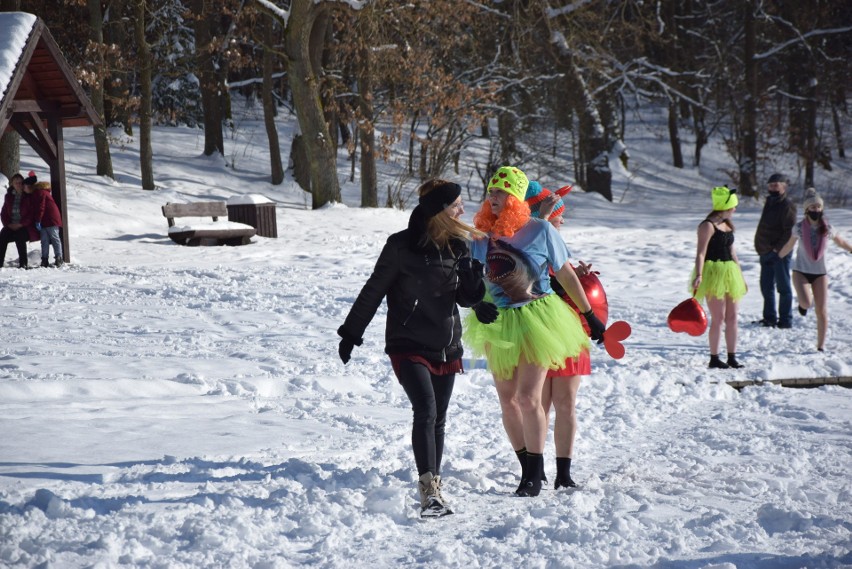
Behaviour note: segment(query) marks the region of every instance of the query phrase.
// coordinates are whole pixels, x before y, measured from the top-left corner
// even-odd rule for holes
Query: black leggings
[[[438,475],[440,470],[444,441],[446,414],[454,385],[455,373],[442,376],[433,376],[425,365],[406,360],[401,362],[397,376],[411,403],[413,412],[412,445],[419,477],[427,472]]]

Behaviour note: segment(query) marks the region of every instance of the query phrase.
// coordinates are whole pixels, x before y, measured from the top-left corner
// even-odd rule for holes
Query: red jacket
[[[32,225],[36,220],[33,214],[33,201],[30,195],[25,193],[21,195],[20,208],[20,224],[26,226]],[[15,196],[14,191],[9,190],[5,197],[4,204],[0,213],[0,217],[3,226],[9,226],[12,222],[12,213]]]
[[[31,195],[33,212],[33,223],[40,222],[42,227],[62,227],[62,221],[60,211],[49,189],[41,190],[35,189]]]

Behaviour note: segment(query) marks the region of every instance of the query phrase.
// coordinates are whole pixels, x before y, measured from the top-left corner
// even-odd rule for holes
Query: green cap
[[[495,189],[502,190],[513,196],[520,201],[524,201],[529,183],[528,179],[524,172],[517,168],[509,166],[503,166],[498,169],[492,177],[487,188],[489,192]]]
[[[714,211],[725,211],[737,207],[738,203],[738,198],[736,195],[736,188],[730,189],[724,185],[720,187],[714,187],[711,192],[712,202]]]

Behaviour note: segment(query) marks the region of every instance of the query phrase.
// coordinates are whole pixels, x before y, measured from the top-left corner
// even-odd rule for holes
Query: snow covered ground
[[[775,569],[852,567],[852,391],[836,386],[795,390],[767,384],[734,391],[724,380],[852,376],[852,256],[829,246],[831,321],[826,353],[815,352],[815,317],[796,315],[793,330],[764,329],[751,324],[761,316],[757,257],[750,246],[762,204],[744,199],[736,215],[738,252],[751,290],[741,305],[740,355],[743,371],[707,370],[707,339],[672,333],[666,326],[666,313],[686,297],[698,223],[710,209],[709,190],[732,164],[717,148],[707,148],[702,169],[671,170],[665,141],[649,131],[630,135],[631,172],[616,170],[615,204],[577,190],[568,196],[568,221],[561,231],[577,258],[592,262],[608,292],[611,320],[625,319],[634,327],[625,358],[615,361],[595,347],[592,374],[579,390],[579,432],[572,471],[581,488],[573,492],[547,490],[532,500],[512,497],[520,469],[502,430],[497,399],[489,374],[473,361],[458,379],[449,417],[444,467],[445,491],[458,514],[429,522],[418,518],[408,402],[383,353],[384,306],[345,368],[338,359],[336,330],[368,275],[387,235],[406,226],[408,211],[358,208],[359,184],[344,180],[344,202],[311,212],[308,197],[292,183],[269,186],[261,123],[246,121],[228,144],[228,159],[201,157],[203,135],[195,129],[157,129],[154,134],[156,192],[140,191],[135,143],[113,147],[117,183],[94,175],[95,152],[89,129],[66,130],[72,264],[59,269],[0,269],[0,567],[229,567],[510,567]],[[276,200],[278,239],[258,237],[245,247],[181,247],[170,241],[160,207],[167,202],[225,199],[250,192]],[[848,237],[852,236],[852,210],[828,209],[828,218]],[[25,147],[22,168],[47,177],[43,164]],[[850,164],[840,161],[830,183],[847,181]],[[545,470],[553,477],[553,445],[548,441]],[[573,181],[567,177],[542,180],[550,188]],[[38,246],[30,245],[30,264],[39,264]],[[479,205],[469,201],[465,218],[470,219]],[[10,246],[6,265],[17,258]]]

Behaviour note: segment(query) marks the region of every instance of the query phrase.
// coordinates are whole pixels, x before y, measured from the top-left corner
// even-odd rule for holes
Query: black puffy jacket
[[[767,198],[755,233],[754,244],[756,252],[761,255],[774,251],[779,251],[789,240],[796,221],[796,207],[786,194],[776,196],[771,194]]]
[[[433,245],[422,246],[419,241],[425,229],[425,224],[420,215],[419,208],[414,209],[407,229],[390,236],[381,253],[372,274],[360,292],[338,334],[360,346],[362,335],[385,297],[388,307],[385,336],[387,354],[417,354],[433,362],[452,361],[461,357],[463,353],[461,338],[462,329],[457,305],[468,307],[482,300],[486,288],[481,280],[463,287],[456,272],[457,260],[470,254],[467,244],[460,240],[452,240],[449,246],[440,251]]]

